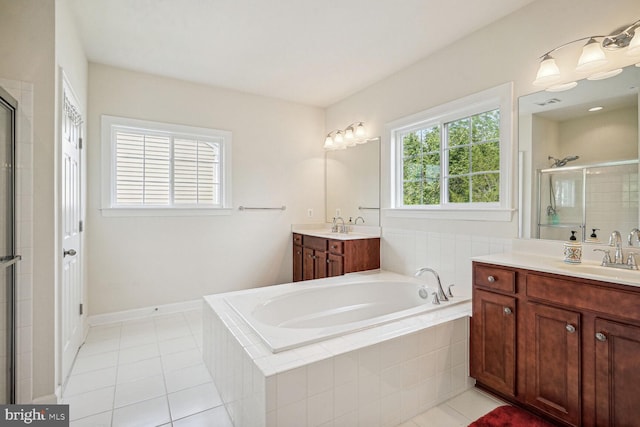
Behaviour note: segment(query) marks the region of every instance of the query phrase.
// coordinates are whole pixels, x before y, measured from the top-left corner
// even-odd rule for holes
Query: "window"
[[[397,121],[389,125],[394,156],[393,209],[431,212],[442,211],[510,211],[511,189],[509,185],[511,170],[511,83],[467,97]],[[510,219],[510,214],[501,216]]]
[[[102,116],[104,170],[107,175],[104,180],[103,209],[153,210],[184,209],[220,209],[230,207],[230,166],[231,133],[224,131],[190,127],[107,116]]]

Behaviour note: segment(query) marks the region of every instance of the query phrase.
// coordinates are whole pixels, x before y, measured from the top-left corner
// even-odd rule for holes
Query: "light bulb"
[[[331,150],[335,148],[333,139],[331,138],[331,134],[328,134],[325,140],[323,148],[327,150]]]
[[[627,55],[632,56],[640,54],[640,27],[637,27],[635,30],[634,36],[630,42],[628,46],[628,48],[626,52]]]
[[[337,131],[335,136],[334,139],[334,143],[338,145],[341,145],[344,141],[342,131]]]
[[[354,134],[353,127],[349,126],[345,131],[345,137],[347,140],[351,140],[354,138]]]
[[[366,135],[365,129],[363,123],[361,122],[357,125],[355,133],[358,138],[364,138]]]
[[[533,83],[535,85],[545,86],[557,82],[560,78],[560,71],[555,61],[556,60],[547,53],[542,59],[537,73],[536,78]]]
[[[578,65],[576,67],[576,71],[586,71],[591,70],[607,63],[606,56],[600,45],[594,38],[590,38],[583,48],[582,53],[578,61]]]

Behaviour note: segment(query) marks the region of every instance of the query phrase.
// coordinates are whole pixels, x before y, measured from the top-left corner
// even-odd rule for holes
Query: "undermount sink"
[[[608,267],[593,263],[569,264],[560,262],[558,268],[574,274],[579,274],[583,275],[596,276],[602,280],[608,279],[638,282],[640,282],[640,270],[632,270]]]
[[[374,236],[360,233],[342,233],[327,231],[306,231],[304,234],[312,235],[313,236],[326,238],[340,240],[362,239],[378,237]]]

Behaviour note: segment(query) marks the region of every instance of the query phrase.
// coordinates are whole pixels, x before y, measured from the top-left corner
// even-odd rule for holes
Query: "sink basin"
[[[629,270],[610,267],[605,267],[598,264],[587,263],[575,264],[569,264],[561,262],[556,266],[560,269],[572,274],[581,275],[600,280],[610,280],[628,282],[635,284],[640,283],[640,270]]]

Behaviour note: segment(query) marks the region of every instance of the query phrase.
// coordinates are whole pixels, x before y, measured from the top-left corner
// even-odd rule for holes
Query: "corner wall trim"
[[[147,307],[110,313],[88,316],[88,320],[89,326],[101,325],[131,320],[157,317],[157,316],[186,311],[195,310],[201,308],[203,300],[199,299],[188,301]]]

